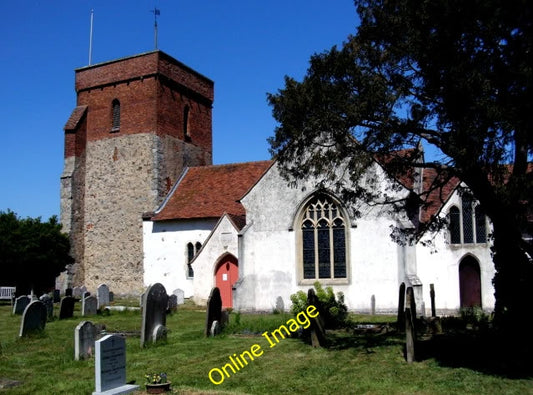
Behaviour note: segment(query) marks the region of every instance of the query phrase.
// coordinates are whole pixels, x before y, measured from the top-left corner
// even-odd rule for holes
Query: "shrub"
[[[324,322],[327,329],[332,329],[344,327],[346,326],[347,313],[347,307],[344,303],[344,296],[342,292],[338,292],[336,296],[331,286],[329,287],[323,288],[321,284],[317,280],[314,284],[315,292],[319,301],[322,306],[316,306],[323,315]],[[291,309],[291,313],[295,315],[303,311],[307,308],[307,294],[301,290],[296,293],[291,295],[290,297],[292,304]]]

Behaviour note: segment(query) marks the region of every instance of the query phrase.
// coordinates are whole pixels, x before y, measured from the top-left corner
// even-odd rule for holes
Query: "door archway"
[[[466,256],[461,261],[459,265],[459,275],[460,297],[460,308],[471,307],[482,307],[481,298],[481,286],[480,267],[478,262],[473,256]]]
[[[233,307],[233,287],[239,276],[238,271],[238,262],[237,258],[230,254],[228,254],[221,257],[215,268],[215,282],[220,291],[222,302],[222,308],[229,308]]]

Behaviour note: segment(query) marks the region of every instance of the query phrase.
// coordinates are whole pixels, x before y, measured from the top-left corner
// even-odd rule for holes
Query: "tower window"
[[[120,103],[118,99],[114,99],[112,102],[112,127],[110,131],[115,132],[120,130],[120,111],[121,111],[120,107]]]
[[[184,140],[189,142],[191,139],[189,124],[189,119],[190,107],[186,104],[183,111],[183,130]]]

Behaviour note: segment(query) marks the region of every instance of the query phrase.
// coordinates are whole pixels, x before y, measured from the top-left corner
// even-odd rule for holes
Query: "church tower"
[[[154,51],[130,57],[80,68],[75,71],[76,105],[64,128],[65,134],[64,170],[61,179],[61,221],[64,231],[69,233],[75,263],[69,271],[66,286],[84,285],[93,291],[100,283],[105,283],[117,294],[136,294],[142,291],[143,281],[142,214],[156,209],[185,167],[212,164],[212,109],[214,85],[212,81],[161,51]]]

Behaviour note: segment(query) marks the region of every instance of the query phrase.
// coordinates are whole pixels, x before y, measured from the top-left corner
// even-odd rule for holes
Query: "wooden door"
[[[481,307],[481,289],[480,268],[477,260],[470,256],[466,256],[460,263],[459,268],[460,296],[460,303],[461,307]]]
[[[229,308],[233,307],[233,286],[238,279],[238,267],[237,260],[233,255],[229,255],[222,258],[215,270],[216,284],[220,291],[222,302],[222,308]]]

